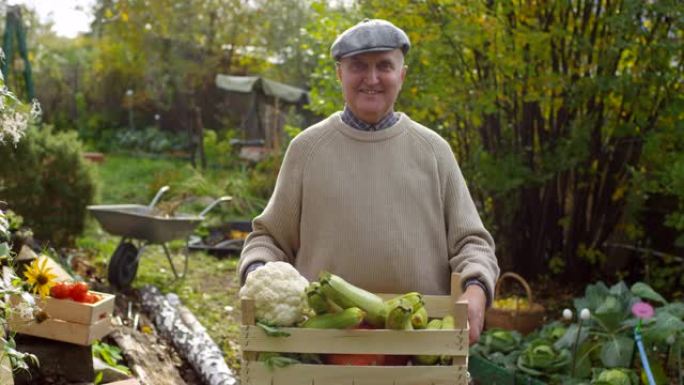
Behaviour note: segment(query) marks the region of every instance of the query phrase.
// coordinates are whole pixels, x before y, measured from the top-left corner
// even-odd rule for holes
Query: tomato
[[[406,366],[411,356],[407,355],[386,355],[384,361],[384,365],[387,366]]]
[[[377,354],[325,354],[325,363],[332,365],[342,365],[365,366],[380,366],[385,364],[385,355]]]
[[[53,286],[50,290],[50,296],[51,296],[58,299],[65,299],[70,297],[71,285],[68,283],[62,282],[58,282],[57,284]]]
[[[89,289],[88,285],[84,282],[77,282],[72,285],[69,297],[75,301],[80,302],[84,302]]]
[[[326,354],[324,358],[326,363],[332,365],[343,365],[366,366],[380,366],[385,365],[385,360],[386,356],[382,354]],[[364,322],[363,322],[354,329],[375,329],[374,327]]]
[[[86,293],[83,302],[93,304],[99,302],[101,299],[102,298],[98,295],[93,293]]]

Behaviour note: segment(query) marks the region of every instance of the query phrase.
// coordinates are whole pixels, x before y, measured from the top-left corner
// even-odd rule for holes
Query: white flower
[[[7,266],[2,266],[2,275],[0,281],[0,292],[5,293],[9,293],[16,292],[17,290],[12,283],[15,278],[17,278],[14,272],[14,270]]]
[[[676,338],[675,335],[671,334],[673,335],[668,336],[666,340],[666,342],[668,345],[672,345],[676,342]]]
[[[7,233],[9,228],[9,224],[6,218],[0,212],[0,234],[2,234]]]
[[[35,97],[32,101],[31,106],[30,115],[32,119],[37,120],[42,116],[42,109],[40,104],[36,98]]]
[[[21,296],[23,301],[25,301],[26,304],[30,306],[35,306],[35,300],[34,296],[27,292],[22,292]]]
[[[34,310],[34,306],[28,303],[24,302],[20,302],[14,306],[13,312],[21,319],[25,321],[28,321],[33,319]],[[24,298],[23,294],[21,298]]]
[[[572,310],[566,308],[566,309],[563,310],[562,315],[565,320],[571,320],[573,316],[573,314]]]
[[[10,139],[14,144],[18,143],[24,134],[28,124],[28,115],[18,111],[9,112],[5,111],[6,113],[0,115],[0,143],[4,143],[6,138]]]
[[[580,314],[580,318],[585,321],[590,319],[591,315],[591,313],[589,309],[585,308],[581,310]]]

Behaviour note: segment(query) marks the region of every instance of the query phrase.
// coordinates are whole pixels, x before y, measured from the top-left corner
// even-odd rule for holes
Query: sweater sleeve
[[[489,232],[484,227],[468,189],[460,168],[450,148],[443,153],[442,171],[439,173],[446,178],[443,188],[444,194],[444,212],[447,229],[447,236],[450,268],[452,272],[459,272],[461,276],[461,283],[476,279],[485,285],[489,304],[494,298],[494,286],[499,274],[499,269],[495,252],[495,247],[493,239]]]
[[[245,241],[237,269],[238,277],[243,277],[246,268],[254,262],[284,261],[294,264],[299,246],[299,227],[301,211],[301,201],[303,169],[306,161],[306,142],[297,137],[290,144],[287,150],[278,175],[274,191],[264,211],[252,221],[253,230]]]

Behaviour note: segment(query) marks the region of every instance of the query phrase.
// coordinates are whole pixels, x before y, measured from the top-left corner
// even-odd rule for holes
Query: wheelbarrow
[[[145,248],[152,244],[161,245],[163,249],[176,279],[184,277],[187,271],[189,253],[185,247],[183,272],[179,274],[171,258],[166,242],[183,238],[187,240],[197,226],[203,221],[206,214],[219,203],[232,200],[230,196],[224,196],[213,201],[202,211],[197,215],[179,214],[169,217],[155,215],[154,209],[161,197],[170,187],[164,186],[157,193],[149,205],[126,204],[108,205],[92,205],[87,207],[106,232],[112,235],[120,236],[121,240],[112,255],[108,267],[108,280],[114,287],[121,288],[128,287],[136,275],[140,258]]]

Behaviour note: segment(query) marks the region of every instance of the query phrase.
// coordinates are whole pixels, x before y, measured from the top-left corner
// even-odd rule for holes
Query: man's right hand
[[[244,272],[241,278],[241,287],[245,283],[247,276],[253,271],[265,265],[265,263],[260,261],[255,261],[248,265],[244,271]]]

